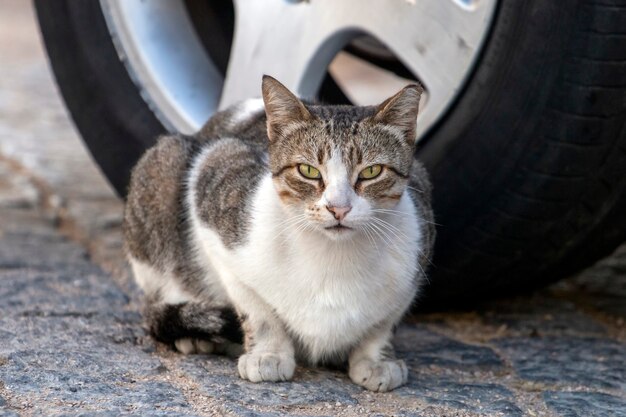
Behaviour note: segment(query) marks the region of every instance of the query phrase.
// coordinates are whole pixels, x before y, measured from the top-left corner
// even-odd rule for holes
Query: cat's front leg
[[[395,355],[391,341],[393,334],[393,325],[390,324],[377,327],[349,354],[349,376],[353,382],[366,388],[372,391],[384,392],[392,390],[406,383],[408,378],[408,370],[404,361],[395,359]]]
[[[238,370],[241,377],[252,382],[271,381],[286,381],[292,379],[295,369],[296,363],[293,343],[280,320],[274,313],[272,308],[258,296],[250,290],[242,286],[238,290],[237,298],[239,302],[237,307],[240,313],[245,339],[245,353],[238,359]]]
[[[247,317],[243,324],[246,342],[246,353],[239,358],[238,368],[241,378],[254,382],[267,381],[286,381],[292,379],[295,369],[295,361],[293,344],[279,321]]]

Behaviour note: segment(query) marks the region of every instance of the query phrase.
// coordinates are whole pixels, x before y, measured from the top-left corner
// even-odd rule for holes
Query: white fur
[[[264,104],[263,99],[259,98],[254,98],[252,99],[248,99],[243,101],[238,104],[229,122],[234,126],[236,126],[254,117],[260,113],[264,111]]]
[[[162,272],[157,270],[153,267],[130,256],[129,259],[134,276],[137,283],[144,292],[149,295],[155,294],[158,291],[161,296],[162,301],[169,304],[178,304],[190,301],[194,299],[192,295],[184,291],[178,284],[171,271]]]
[[[348,206],[353,204],[355,194],[350,184],[346,167],[342,162],[341,156],[338,152],[334,152],[331,158],[325,163],[326,179],[326,185],[321,204],[325,204],[340,207]]]
[[[302,230],[289,222],[290,215],[279,200],[270,175],[266,174],[252,198],[252,217],[249,234],[246,243],[232,250],[225,247],[217,233],[202,224],[196,212],[195,197],[191,191],[187,201],[192,221],[192,237],[208,270],[207,279],[218,278],[233,304],[241,311],[252,317],[259,316],[271,318],[277,315],[287,329],[306,347],[312,362],[341,353],[355,345],[377,324],[384,322],[396,323],[411,303],[417,288],[415,279],[420,239],[419,221],[410,195],[405,191],[395,209],[399,214],[382,218],[402,232],[402,237],[391,243],[380,237],[373,240],[357,227],[348,232],[349,236],[338,240],[329,239],[323,228]],[[355,208],[346,218],[346,225],[352,220],[357,226],[367,215],[363,199],[344,190],[348,175],[341,163],[336,160],[329,165],[329,170],[335,170],[330,188],[338,188],[325,194],[320,204],[350,195],[347,202]],[[196,161],[189,176],[190,190],[194,190],[202,159],[208,148]]]

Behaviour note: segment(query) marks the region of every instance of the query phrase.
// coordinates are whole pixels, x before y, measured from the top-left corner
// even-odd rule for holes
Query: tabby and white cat
[[[391,342],[393,330],[416,296],[431,254],[434,232],[427,173],[414,158],[415,125],[422,88],[412,84],[376,107],[306,105],[273,78],[265,76],[262,85],[263,100],[248,100],[216,114],[195,137],[165,136],[143,156],[133,171],[125,215],[125,236],[127,252],[136,280],[146,294],[146,317],[152,334],[159,340],[170,343],[183,353],[214,352],[243,337],[245,352],[238,359],[239,376],[254,382],[292,379],[297,359],[306,363],[348,363],[351,380],[373,391],[388,391],[407,381],[407,367],[403,361],[395,359]]]

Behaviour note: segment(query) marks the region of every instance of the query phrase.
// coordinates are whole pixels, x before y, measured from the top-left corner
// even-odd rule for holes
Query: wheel
[[[53,69],[73,119],[100,166],[120,194],[124,194],[131,166],[157,135],[166,130],[194,133],[215,110],[249,96],[259,96],[261,74],[271,74],[302,95],[338,103],[375,104],[414,78],[425,85],[427,96],[419,118],[418,157],[425,162],[432,175],[438,236],[426,303],[474,300],[490,295],[529,289],[570,274],[611,251],[626,235],[625,188],[626,37],[626,10],[624,0],[607,0],[600,4],[577,1],[560,4],[538,0],[433,0],[382,2],[375,0],[349,0],[333,3],[286,0],[216,2],[200,1],[34,1]]]

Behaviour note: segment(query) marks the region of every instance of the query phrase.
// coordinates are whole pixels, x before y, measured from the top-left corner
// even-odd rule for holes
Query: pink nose
[[[352,208],[351,206],[341,207],[335,207],[327,205],[326,207],[328,211],[332,213],[334,216],[336,220],[342,221],[349,212],[350,212]]]

